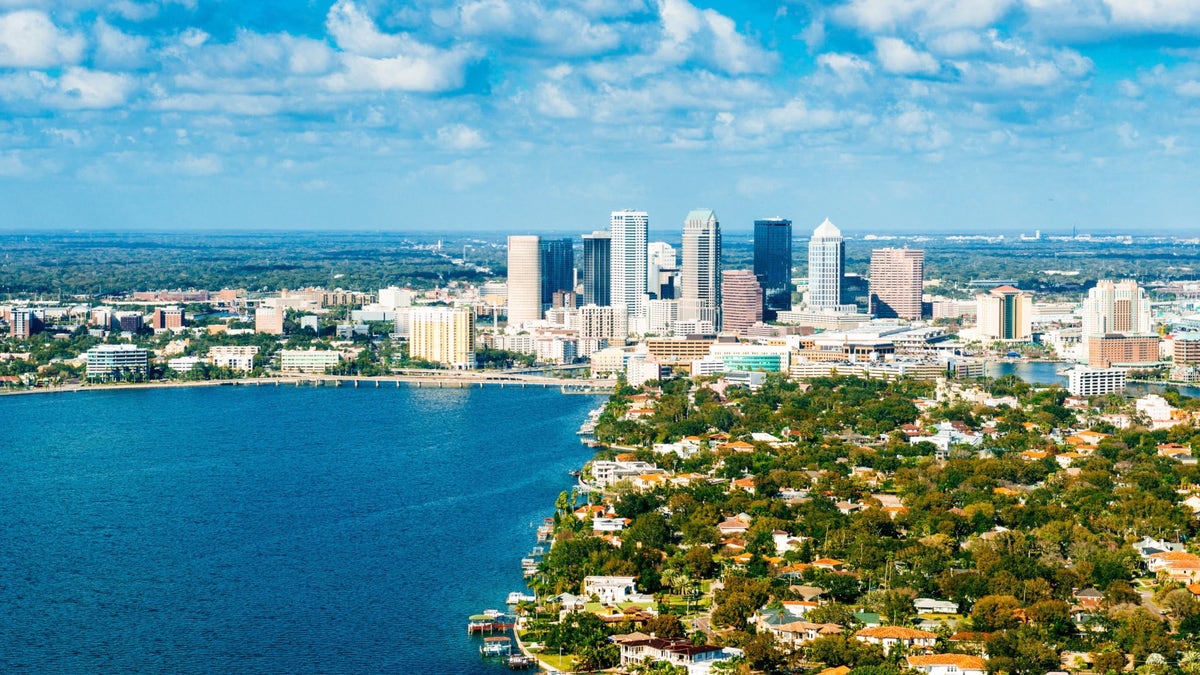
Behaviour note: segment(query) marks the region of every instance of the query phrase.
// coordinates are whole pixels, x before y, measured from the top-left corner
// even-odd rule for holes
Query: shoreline
[[[274,377],[253,377],[219,380],[170,381],[82,384],[48,387],[0,390],[0,397],[24,395],[143,389],[227,386],[323,386],[360,388],[367,387],[382,388],[385,383],[399,388],[403,386],[415,388],[453,389],[481,388],[488,386],[519,388],[558,388],[564,393],[575,393],[604,396],[609,395],[615,383],[605,380],[553,378],[536,376],[522,376],[482,373],[432,377],[405,375],[377,376],[326,375],[309,375]]]

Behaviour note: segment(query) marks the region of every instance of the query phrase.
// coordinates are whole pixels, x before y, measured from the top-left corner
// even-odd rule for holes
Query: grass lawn
[[[553,667],[563,671],[570,671],[574,669],[575,663],[574,655],[566,655],[560,656],[557,654],[537,654],[538,658]]]

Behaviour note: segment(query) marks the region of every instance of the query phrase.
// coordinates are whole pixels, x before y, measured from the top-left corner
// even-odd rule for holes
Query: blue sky
[[[378,1],[0,0],[0,228],[196,229],[201,228],[337,228],[402,230],[587,231],[605,227],[610,210],[629,207],[649,210],[653,229],[673,229],[692,207],[714,207],[726,229],[747,229],[754,217],[785,215],[804,228],[828,216],[848,234],[890,231],[1064,231],[1195,232],[1200,211],[1200,0],[846,0],[840,1],[562,0]]]

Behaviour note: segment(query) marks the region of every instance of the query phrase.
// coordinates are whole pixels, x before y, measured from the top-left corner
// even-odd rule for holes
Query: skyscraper
[[[722,272],[722,329],[728,332],[744,333],[754,324],[763,320],[763,291],[754,273],[749,270],[730,270]]]
[[[1100,280],[1089,292],[1081,307],[1083,353],[1087,353],[1091,337],[1114,333],[1129,335],[1147,335],[1151,333],[1152,323],[1149,299],[1145,291],[1133,280],[1114,282],[1110,280]]]
[[[543,311],[553,306],[553,300],[555,292],[566,291],[574,292],[574,258],[573,241],[570,237],[560,239],[542,239],[540,243],[542,272],[541,273],[541,301]]]
[[[721,237],[719,221],[712,209],[698,209],[690,211],[685,220],[682,238],[682,258],[679,321],[708,320],[716,327],[720,327],[721,289]]]
[[[609,306],[611,302],[611,235],[606,231],[596,231],[589,235],[583,235],[583,264],[582,268],[583,286],[583,305],[592,304],[599,306]]]
[[[645,211],[626,210],[612,212],[610,223],[611,245],[611,304],[623,304],[630,316],[643,316],[647,277],[647,249],[648,215]]]
[[[670,287],[671,295],[663,296],[664,276],[669,282],[671,271],[678,271],[676,250],[665,242],[650,242],[648,246],[648,293],[656,299],[672,299],[674,287]],[[668,272],[665,276],[664,271]]]
[[[921,303],[923,287],[924,250],[884,248],[873,250],[870,263],[870,313],[880,318],[900,318],[914,320],[921,318]]]
[[[837,308],[842,304],[841,297],[842,278],[844,270],[844,240],[839,229],[826,218],[814,231],[808,247],[809,285],[807,303],[810,308]]]
[[[439,363],[455,368],[475,368],[475,331],[474,312],[469,308],[421,307],[412,309],[410,313],[411,328],[410,353],[412,358]]]
[[[753,270],[762,289],[764,316],[769,319],[773,319],[778,311],[791,311],[791,301],[792,287],[791,280],[792,256],[792,221],[780,218],[754,220],[754,266]]]
[[[542,282],[540,237],[533,235],[508,236],[507,266],[508,314],[508,323],[514,325],[542,318]]]
[[[988,294],[980,294],[976,296],[977,308],[977,329],[981,339],[997,341],[1029,341],[1032,337],[1032,295],[1010,286],[1001,286],[991,290]]]

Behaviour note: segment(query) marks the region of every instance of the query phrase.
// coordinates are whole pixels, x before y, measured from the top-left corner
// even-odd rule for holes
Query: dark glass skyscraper
[[[606,231],[598,231],[588,235],[583,235],[583,264],[582,269],[583,291],[583,305],[594,304],[600,306],[611,306],[611,234]]]
[[[775,319],[777,311],[790,311],[792,288],[791,280],[792,258],[792,222],[786,219],[773,218],[754,221],[754,257],[753,270],[763,291],[764,309],[764,319]]]
[[[542,239],[540,243],[542,261],[541,298],[543,310],[552,306],[554,293],[558,291],[574,291],[574,259],[573,242],[572,238],[554,239]]]

